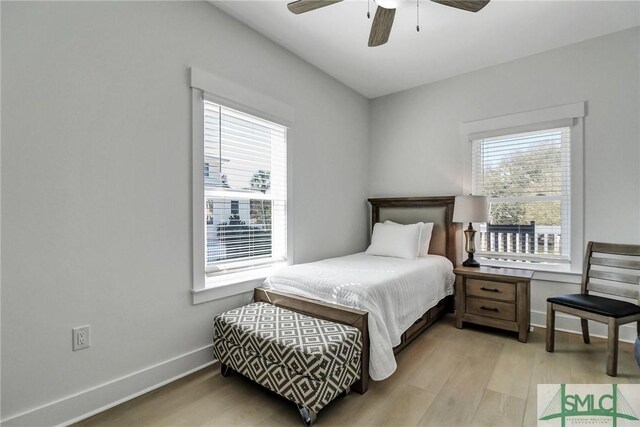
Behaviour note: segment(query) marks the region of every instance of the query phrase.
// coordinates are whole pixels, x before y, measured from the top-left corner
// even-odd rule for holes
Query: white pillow
[[[422,225],[420,240],[420,247],[418,253],[418,257],[424,257],[428,255],[428,252],[434,224],[432,223],[417,223]],[[385,224],[402,225],[392,221],[386,219]]]
[[[401,258],[406,259],[416,259],[419,250],[420,238],[423,223],[413,224],[409,225],[391,224],[375,223],[373,231],[371,245],[366,249],[366,254]]]

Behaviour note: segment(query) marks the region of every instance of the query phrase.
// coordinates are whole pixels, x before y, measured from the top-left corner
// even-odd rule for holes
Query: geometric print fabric
[[[362,347],[361,331],[353,327],[311,317],[266,303],[258,302],[222,313],[214,320],[214,333],[216,337],[221,337],[243,348],[251,353],[259,355],[276,364],[283,364],[293,371],[323,381],[338,367],[349,364],[356,356],[359,360]]]
[[[218,359],[222,363],[230,367],[237,372],[293,402],[306,407],[317,413],[325,406],[360,378],[360,362],[359,358],[354,359],[352,363],[341,367],[335,371],[333,375],[324,380],[317,380],[290,370],[282,364],[276,364],[262,357],[248,351],[223,339],[217,339],[214,343],[214,350]]]
[[[258,383],[294,402],[307,407],[316,413],[339,394],[359,379],[362,339],[360,331],[352,327],[310,317],[265,303],[253,303],[246,306],[228,311],[216,317],[214,323],[214,350],[219,361]]]

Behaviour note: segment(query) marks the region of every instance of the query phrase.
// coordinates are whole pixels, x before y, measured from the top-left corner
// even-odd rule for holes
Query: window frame
[[[571,134],[570,159],[571,168],[570,177],[570,241],[569,262],[562,264],[535,264],[512,261],[504,261],[481,258],[481,264],[489,266],[529,269],[543,272],[581,274],[583,260],[584,224],[584,130],[585,102],[574,103],[507,115],[488,118],[463,123],[460,127],[461,138],[465,145],[465,154],[463,186],[463,194],[470,194],[473,189],[473,162],[472,157],[473,141],[479,139],[561,127],[569,127]],[[463,259],[463,244],[461,244],[459,256]]]
[[[505,261],[515,266],[528,265],[513,261],[526,261],[547,263],[547,266],[570,263],[571,257],[571,194],[572,190],[571,181],[571,144],[573,136],[571,134],[571,125],[568,120],[565,125],[560,127],[550,127],[543,124],[539,129],[521,133],[506,133],[488,138],[476,138],[471,139],[472,149],[472,194],[479,194],[476,179],[477,175],[474,170],[482,161],[478,163],[474,160],[476,145],[487,139],[500,139],[506,137],[531,133],[543,134],[556,130],[568,129],[569,137],[569,151],[561,150],[560,152],[563,168],[568,166],[569,174],[563,174],[561,187],[569,187],[568,194],[555,195],[519,196],[497,197],[487,196],[489,203],[538,202],[557,201],[563,204],[567,203],[568,216],[561,215],[561,227],[562,232],[561,237],[562,247],[569,249],[558,255],[548,254],[522,254],[484,251],[476,250],[476,257],[485,261],[497,257],[509,259]],[[480,247],[476,243],[476,248]],[[482,227],[480,224],[480,232]]]
[[[288,128],[286,145],[287,189],[286,213],[287,217],[287,256],[286,263],[292,263],[292,222],[290,218],[291,194],[291,163],[290,148],[293,119],[293,109],[280,101],[192,66],[190,72],[191,83],[192,145],[192,254],[193,272],[191,293],[196,304],[228,297],[251,291],[255,287],[260,286],[273,267],[273,264],[211,277],[206,276],[205,249],[205,192],[203,175],[204,155],[203,143],[204,139],[204,99],[209,101],[283,126]]]

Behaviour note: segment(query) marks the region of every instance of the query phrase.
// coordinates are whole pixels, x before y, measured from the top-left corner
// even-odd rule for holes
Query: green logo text
[[[561,384],[560,388],[546,408],[539,420],[548,420],[558,418],[561,420],[561,426],[565,427],[566,419],[572,417],[608,417],[612,419],[613,427],[617,427],[617,419],[638,420],[637,416],[618,388],[617,384],[612,384],[612,392],[600,395],[588,394],[566,394],[566,384]]]

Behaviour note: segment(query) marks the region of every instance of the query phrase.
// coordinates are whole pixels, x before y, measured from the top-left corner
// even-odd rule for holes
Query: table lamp
[[[486,196],[479,196],[469,195],[467,196],[456,196],[455,201],[453,217],[453,222],[462,223],[469,223],[468,229],[464,230],[465,238],[465,250],[468,254],[468,259],[463,262],[463,266],[470,267],[478,267],[481,265],[474,259],[475,247],[475,236],[476,230],[473,229],[472,222],[489,222],[489,217],[488,200]]]

